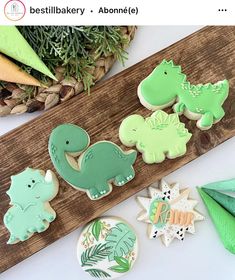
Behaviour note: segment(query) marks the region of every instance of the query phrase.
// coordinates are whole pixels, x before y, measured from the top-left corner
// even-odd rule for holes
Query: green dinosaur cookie
[[[119,146],[111,142],[105,141],[98,142],[89,147],[89,136],[86,131],[76,125],[68,124],[62,124],[55,128],[50,135],[49,144],[49,153],[55,168],[62,178],[75,188],[87,192],[88,196],[93,200],[98,199],[109,194],[112,190],[111,182],[118,186],[122,186],[134,178],[135,174],[134,170],[132,166],[136,160],[137,152],[133,150],[124,153]],[[74,156],[76,156],[81,153],[78,162],[75,161]]]
[[[184,155],[186,152],[186,144],[191,137],[191,133],[189,133],[184,124],[180,122],[177,114],[171,114],[169,115],[163,111],[160,110],[155,112],[149,117],[145,119],[140,115],[132,115],[123,120],[120,127],[119,132],[119,138],[123,144],[129,147],[135,146],[142,154],[144,161],[149,164],[162,162],[166,157],[172,159]]]
[[[187,80],[186,75],[181,72],[181,66],[175,66],[172,60],[168,61],[164,60],[153,70],[153,72],[139,84],[138,91],[138,96],[142,105],[149,109],[154,111],[160,109],[170,106],[177,101],[173,108],[175,112],[180,114],[184,113],[189,119],[197,120],[197,126],[203,130],[209,129],[213,124],[221,120],[225,114],[222,105],[228,96],[229,88],[229,84],[227,80],[220,81],[214,84],[209,83],[205,84],[192,85]]]
[[[11,177],[11,184],[10,188],[7,192],[10,198],[12,207],[8,209],[8,210],[4,216],[4,223],[10,233],[10,237],[7,243],[12,244],[22,241],[27,240],[33,233],[45,231],[49,226],[50,223],[55,219],[56,215],[55,211],[51,207],[49,203],[58,193],[58,182],[53,172],[49,170],[45,173],[44,171],[27,168],[23,172]]]

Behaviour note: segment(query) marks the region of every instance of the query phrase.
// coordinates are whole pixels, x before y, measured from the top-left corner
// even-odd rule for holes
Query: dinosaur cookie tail
[[[222,94],[220,95],[222,100],[221,100],[223,103],[228,96],[229,90],[229,83],[227,79],[220,81],[215,84],[216,85],[220,87],[219,92]]]
[[[131,151],[131,152],[127,154],[127,156],[129,160],[131,165],[133,165],[136,160],[137,156],[137,152],[134,150]]]

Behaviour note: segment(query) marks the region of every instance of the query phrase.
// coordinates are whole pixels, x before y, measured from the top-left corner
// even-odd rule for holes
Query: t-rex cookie
[[[86,192],[91,199],[95,200],[107,195],[112,191],[112,186],[111,182],[118,186],[122,186],[134,178],[135,174],[134,170],[132,166],[136,160],[137,152],[132,150],[125,152],[118,146],[112,142],[102,141],[96,143],[89,147],[89,136],[85,130],[73,124],[62,124],[55,128],[50,135],[49,144],[49,153],[55,168],[62,178],[75,188]],[[78,162],[77,163],[74,157],[80,155]]]
[[[175,184],[171,185],[162,180],[159,187],[154,184],[149,187],[150,198],[146,197],[137,197],[137,200],[140,204],[143,209],[139,215],[137,219],[146,223],[148,223],[148,229],[147,231],[149,238],[155,238],[160,237],[165,246],[169,246],[173,239],[184,240],[186,232],[195,233],[195,221],[203,220],[205,218],[194,209],[197,203],[197,201],[188,198],[190,190],[187,189],[180,191],[179,184]]]
[[[56,213],[51,207],[49,203],[57,194],[59,185],[56,177],[53,172],[48,170],[45,175],[45,171],[27,168],[24,171],[11,177],[11,184],[10,188],[7,192],[10,198],[10,204],[13,206],[8,210],[4,216],[4,224],[10,233],[10,237],[7,243],[12,244],[22,241],[27,240],[33,233],[37,232],[39,233],[46,230],[51,222],[56,218]]]
[[[144,161],[149,164],[162,162],[166,157],[172,159],[184,155],[186,152],[186,144],[191,137],[191,133],[189,133],[184,124],[180,122],[177,114],[168,114],[160,110],[155,112],[149,117],[145,119],[140,115],[135,114],[128,117],[122,121],[119,131],[119,138],[123,144],[129,147],[135,146],[142,154]]]
[[[83,270],[91,275],[92,277],[104,279],[113,279],[122,276],[131,270],[137,257],[138,249],[137,237],[132,227],[123,220],[116,217],[101,217],[88,224],[83,230],[79,238],[77,248],[77,254],[79,262]]]
[[[164,60],[153,70],[153,72],[139,84],[138,91],[138,96],[142,105],[151,110],[155,111],[173,105],[177,100],[177,102],[174,106],[174,111],[180,114],[183,113],[190,119],[197,120],[197,126],[203,130],[208,129],[215,123],[222,119],[225,113],[222,106],[228,95],[229,89],[229,84],[227,80],[220,81],[214,84],[209,83],[205,84],[192,85],[187,80],[186,75],[181,72],[181,66],[175,66],[172,60],[168,61]]]

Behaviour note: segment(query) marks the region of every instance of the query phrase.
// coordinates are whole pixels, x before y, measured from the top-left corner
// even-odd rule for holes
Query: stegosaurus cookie
[[[184,155],[186,152],[186,144],[190,139],[192,134],[186,129],[184,123],[181,123],[177,114],[168,114],[160,110],[155,112],[149,117],[145,119],[140,115],[137,114],[129,116],[122,121],[119,131],[119,137],[122,143],[129,147],[137,146],[136,147],[142,154],[144,161],[149,164],[162,162],[166,157],[172,159]]]
[[[160,237],[165,246],[169,246],[173,239],[177,239],[183,241],[186,233],[195,233],[195,228],[194,223],[204,219],[204,217],[196,211],[194,209],[198,201],[189,199],[189,195],[190,189],[185,189],[180,191],[178,183],[171,185],[162,180],[159,186],[155,187],[155,184],[149,187],[149,191],[150,197],[137,197],[137,200],[140,204],[143,209],[138,216],[138,220],[143,222],[148,223],[148,230],[147,232],[150,239]]]

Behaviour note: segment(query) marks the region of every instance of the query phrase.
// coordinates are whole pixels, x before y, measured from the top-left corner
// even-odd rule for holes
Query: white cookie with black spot
[[[189,199],[189,189],[180,190],[178,183],[170,185],[163,180],[159,184],[154,184],[149,187],[149,191],[150,197],[137,197],[137,200],[140,204],[143,210],[139,214],[137,219],[148,224],[147,232],[150,239],[160,237],[165,246],[169,246],[171,242],[175,239],[183,241],[187,232],[193,234],[195,233],[195,221],[199,221],[204,219],[204,217],[193,209],[197,205],[197,201]]]

